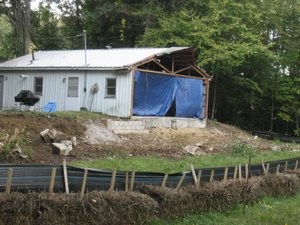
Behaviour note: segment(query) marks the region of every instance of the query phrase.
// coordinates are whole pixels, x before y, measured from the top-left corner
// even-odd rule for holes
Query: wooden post
[[[274,173],[278,175],[280,171],[280,164],[277,164],[276,173]]]
[[[56,168],[52,168],[50,181],[49,188],[49,194],[52,194],[54,189],[55,180],[56,174]]]
[[[248,167],[249,169],[248,164],[247,162],[245,165],[245,176],[247,182],[248,180]]]
[[[128,186],[129,182],[129,177],[128,172],[125,172],[125,192],[128,192],[128,188],[129,184]]]
[[[193,178],[194,182],[194,185],[197,186],[197,179],[194,167],[193,165],[190,165]]]
[[[186,176],[186,173],[183,173],[175,189],[177,192],[178,190],[182,184]]]
[[[262,162],[262,167],[264,175],[266,175],[266,170],[263,159]]]
[[[211,173],[209,183],[212,183],[213,182],[214,174],[215,171],[213,170],[211,170]]]
[[[234,175],[233,179],[235,180],[237,177],[237,173],[238,167],[236,165],[234,171]]]
[[[112,192],[114,190],[115,182],[116,173],[116,169],[114,169],[112,173],[111,182],[110,187],[108,191]]]
[[[14,169],[10,168],[9,167],[7,176],[6,189],[6,194],[10,194],[11,188],[12,178],[13,174],[13,170]]]
[[[80,200],[83,200],[84,195],[85,191],[86,184],[88,172],[88,169],[85,168],[84,170],[84,174],[81,188],[81,193]]]
[[[228,171],[228,167],[225,167],[224,175],[223,180],[223,182],[227,182]]]
[[[130,183],[130,187],[129,191],[133,191],[135,176],[135,171],[133,171],[132,170]]]
[[[251,175],[251,156],[249,156],[248,161],[248,179]]]
[[[286,173],[288,169],[288,161],[285,161],[284,173]]]
[[[199,170],[198,173],[197,181],[197,185],[196,188],[199,188],[200,187],[200,183],[202,174],[202,170]]]
[[[168,174],[166,173],[165,173],[161,186],[162,188],[166,187],[166,183],[168,178]]]
[[[266,172],[266,174],[269,174],[270,163],[267,163]]]
[[[242,177],[242,169],[241,164],[238,165],[239,171],[239,181],[241,181]]]
[[[295,170],[294,168],[295,172],[298,168],[298,160],[296,160],[295,166]]]
[[[68,178],[66,165],[66,161],[64,158],[63,163],[63,170],[64,180],[65,190],[66,194],[69,194],[69,189]]]

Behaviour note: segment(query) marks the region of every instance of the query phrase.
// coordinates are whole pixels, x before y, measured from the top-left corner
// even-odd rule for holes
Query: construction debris
[[[52,149],[52,153],[54,154],[65,155],[65,156],[70,154],[70,150],[71,152],[73,150],[73,146],[75,146],[77,145],[77,141],[76,137],[72,137],[71,140],[65,140],[67,139],[66,135],[62,132],[55,129],[46,129],[41,132],[40,131],[40,136],[43,141],[46,142],[51,143]]]

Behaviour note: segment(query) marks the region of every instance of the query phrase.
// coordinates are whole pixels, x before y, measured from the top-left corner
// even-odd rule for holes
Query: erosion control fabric
[[[202,118],[203,98],[203,81],[196,78],[190,78],[175,76],[171,76],[138,71],[136,70],[134,80],[134,98],[133,115],[140,116],[170,116],[192,118]]]

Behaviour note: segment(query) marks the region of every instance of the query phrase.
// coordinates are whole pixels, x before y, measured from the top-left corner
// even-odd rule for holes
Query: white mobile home
[[[34,105],[34,110],[41,111],[50,102],[55,102],[57,111],[78,111],[82,109],[120,117],[145,116],[168,116],[206,119],[207,115],[209,76],[205,71],[196,66],[195,50],[191,48],[181,47],[173,47],[169,48],[143,48],[84,50],[74,50],[40,51],[7,61],[0,64],[0,109],[9,109],[19,107],[14,98],[21,90],[29,90],[39,97],[40,101]]]

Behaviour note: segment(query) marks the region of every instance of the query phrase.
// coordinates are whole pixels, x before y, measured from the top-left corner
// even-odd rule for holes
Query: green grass
[[[126,171],[132,171],[132,170],[144,172],[161,172],[166,173],[181,172],[186,170],[190,170],[190,165],[193,164],[195,168],[200,168],[222,166],[227,166],[234,165],[243,164],[248,162],[248,156],[243,155],[229,154],[227,155],[221,154],[217,155],[203,156],[189,156],[183,157],[179,159],[158,157],[148,156],[150,157],[112,157],[94,160],[84,161],[73,161],[71,165],[82,167],[102,169],[107,169],[111,170],[114,169]],[[300,157],[300,152],[279,151],[277,152],[256,152],[250,161],[253,163],[259,163],[263,160],[266,161],[279,160],[287,158]]]
[[[235,209],[225,213],[220,213],[212,212],[203,214],[193,215],[188,215],[182,218],[179,218],[167,220],[161,220],[157,219],[149,222],[147,225],[296,225],[300,224],[300,191],[296,196],[292,197],[287,197],[273,198],[267,197],[258,202],[254,204],[249,206],[245,205],[241,205]]]

